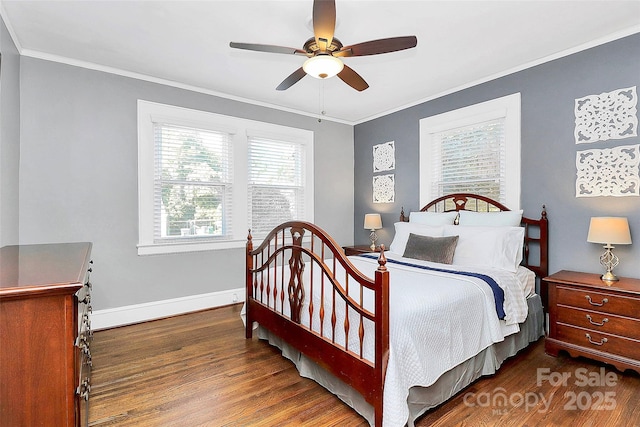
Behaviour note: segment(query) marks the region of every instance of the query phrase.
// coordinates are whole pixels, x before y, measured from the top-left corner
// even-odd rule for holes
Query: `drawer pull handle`
[[[592,325],[598,326],[602,326],[609,321],[609,319],[604,317],[601,323],[594,322],[589,314],[587,314],[586,317]]]
[[[89,395],[91,390],[90,380],[88,379],[84,379],[81,384],[81,385],[78,386],[76,390],[76,394],[86,401],[90,400],[89,399]]]
[[[587,295],[585,296],[589,303],[590,304],[594,306],[598,306],[598,307],[602,306],[606,303],[608,302],[608,298],[604,298],[602,301],[602,303],[594,303],[589,295]]]
[[[586,336],[589,342],[592,344],[596,345],[601,346],[609,340],[606,337],[601,339],[600,342],[593,341],[591,338],[590,334],[587,333]]]

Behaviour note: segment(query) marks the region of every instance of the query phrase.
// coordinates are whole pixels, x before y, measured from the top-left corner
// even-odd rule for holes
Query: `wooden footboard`
[[[311,223],[294,221],[279,225],[264,240],[257,249],[253,248],[252,236],[249,232],[246,250],[246,337],[251,339],[254,321],[278,336],[360,393],[374,408],[376,426],[382,426],[383,390],[389,351],[389,279],[383,247],[378,260],[378,266],[373,279],[366,277],[353,266],[337,243],[324,231]]]

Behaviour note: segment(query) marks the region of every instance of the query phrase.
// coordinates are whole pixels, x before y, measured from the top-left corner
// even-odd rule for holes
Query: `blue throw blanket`
[[[505,319],[505,314],[503,306],[504,304],[504,292],[493,278],[484,274],[464,271],[443,269],[410,263],[408,262],[391,259],[387,259],[387,263],[392,263],[426,270],[433,271],[442,272],[460,275],[473,277],[481,279],[489,285],[493,291],[496,310],[499,319]],[[378,255],[366,254],[361,254],[360,256],[376,260],[378,259]]]

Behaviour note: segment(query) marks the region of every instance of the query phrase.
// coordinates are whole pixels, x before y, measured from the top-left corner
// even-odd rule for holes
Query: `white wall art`
[[[394,201],[395,191],[394,174],[389,174],[387,175],[379,175],[373,177],[373,203],[393,203]]]
[[[625,138],[637,136],[638,121],[637,112],[637,98],[636,86],[620,89],[598,95],[591,95],[575,100],[575,127],[574,134],[576,144]]]
[[[375,145],[373,147],[373,173],[391,170],[395,169],[395,151],[394,140],[386,143]]]
[[[576,197],[617,196],[640,196],[640,144],[638,145],[620,146],[609,149],[594,149],[576,152],[577,177],[576,182]]]

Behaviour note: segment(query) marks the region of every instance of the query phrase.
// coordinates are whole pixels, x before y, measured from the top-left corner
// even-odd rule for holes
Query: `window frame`
[[[423,206],[440,195],[432,194],[432,186],[433,178],[430,164],[433,147],[437,139],[434,135],[457,128],[485,122],[493,119],[504,118],[506,160],[505,183],[505,200],[501,202],[513,210],[520,210],[521,176],[521,96],[519,92],[502,97],[421,119],[419,123],[420,152],[419,157],[419,182],[420,206]]]
[[[276,136],[283,139],[298,142],[305,145],[305,168],[304,172],[305,192],[305,217],[298,219],[313,222],[314,215],[314,194],[313,167],[314,135],[312,131],[224,115],[142,100],[138,100],[137,108],[138,120],[138,240],[137,248],[139,255],[148,255],[237,248],[245,247],[250,222],[248,216],[248,135],[259,135],[272,138]],[[233,167],[232,190],[231,234],[228,238],[217,236],[186,241],[178,239],[163,239],[157,242],[154,233],[154,138],[153,123],[157,121],[183,126],[222,131],[230,134]],[[254,245],[261,242],[254,239]]]

